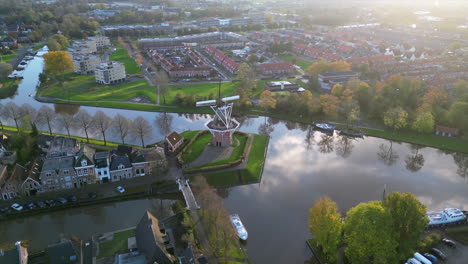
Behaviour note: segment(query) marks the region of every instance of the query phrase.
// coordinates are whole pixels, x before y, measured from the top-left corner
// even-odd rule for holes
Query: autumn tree
[[[50,51],[55,51],[64,50],[67,48],[68,44],[68,39],[64,36],[60,34],[55,34],[48,38],[48,43],[47,45]]]
[[[328,116],[333,117],[337,117],[338,113],[338,108],[340,103],[339,99],[335,96],[327,94],[324,94],[320,96],[320,104],[322,108],[323,113]]]
[[[321,58],[320,58],[310,66],[307,70],[308,74],[313,74],[311,73],[319,74],[330,71],[334,70],[335,71],[350,71],[351,67],[349,63],[345,61],[337,61],[329,63]]]
[[[96,129],[102,134],[104,142],[104,145],[106,145],[106,131],[111,127],[112,123],[112,119],[107,116],[103,111],[100,110],[96,112],[94,116],[94,124],[93,122],[95,129]]]
[[[334,96],[338,97],[339,98],[344,95],[343,94],[344,89],[343,85],[339,84],[335,84],[332,88],[331,90],[331,94]]]
[[[331,69],[335,71],[351,71],[351,67],[349,63],[345,61],[333,61],[335,62],[331,62],[330,65]]]
[[[62,80],[64,80],[64,74],[73,71],[75,67],[73,63],[72,59],[68,52],[64,51],[52,51],[43,55],[45,63],[45,67],[47,71],[55,75],[61,74],[62,76]]]
[[[48,106],[46,105],[44,105],[40,107],[38,113],[38,123],[42,125],[46,124],[48,128],[50,135],[52,135],[52,127],[55,121],[57,116],[54,110]]]
[[[345,252],[346,256],[351,263],[397,263],[397,259],[395,256],[396,249],[398,245],[393,232],[391,214],[384,208],[380,202],[374,201],[366,203],[361,203],[352,208],[348,211],[344,227],[344,240],[347,245]]]
[[[383,118],[384,124],[389,127],[395,130],[398,130],[403,128],[406,127],[408,119],[408,113],[401,107],[394,107],[396,108],[392,108],[384,113]]]
[[[240,85],[239,87],[243,89],[248,93],[255,89],[256,81],[256,75],[255,70],[250,67],[247,63],[243,63],[239,66],[238,71],[238,78],[240,81]]]
[[[11,73],[13,69],[11,65],[9,63],[1,62],[0,63],[0,78],[5,78]]]
[[[326,196],[316,201],[310,210],[309,223],[309,229],[315,239],[316,243],[322,247],[322,251],[330,262],[334,262],[337,260],[341,239],[342,227],[341,216],[337,209],[336,203]]]
[[[468,131],[468,102],[463,102],[459,101],[452,104],[449,111],[449,118],[453,126],[457,127],[462,130],[464,131]]]
[[[120,114],[116,114],[113,119],[113,123],[112,127],[114,131],[118,133],[121,139],[123,145],[124,143],[125,145],[125,139],[127,136],[129,132],[129,128],[131,124],[131,121],[127,119],[127,118]]]
[[[94,120],[88,112],[84,110],[80,110],[77,114],[76,117],[77,125],[82,129],[85,134],[87,142],[88,144],[89,142],[89,134],[90,128],[91,130],[94,125]]]
[[[416,117],[412,125],[412,129],[418,132],[419,133],[424,133],[429,134],[427,133],[432,133],[435,124],[433,116],[431,112],[419,112]]]
[[[270,109],[274,109],[276,105],[276,100],[273,96],[271,91],[267,90],[266,90],[260,94],[260,106],[264,108],[266,110]]]
[[[142,147],[144,147],[145,146],[144,141],[145,137],[151,135],[152,128],[148,121],[144,118],[142,116],[138,116],[131,124],[131,131],[134,135],[135,137],[139,137],[141,141]]]
[[[390,215],[391,222],[390,226],[391,230],[390,234],[395,237],[397,242],[396,251],[399,261],[403,261],[416,250],[426,227],[429,221],[426,215],[426,208],[412,193],[404,193],[394,192],[387,196],[383,200],[382,205]]]

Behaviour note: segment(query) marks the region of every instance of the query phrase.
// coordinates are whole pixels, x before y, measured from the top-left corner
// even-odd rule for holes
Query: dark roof
[[[166,239],[166,234],[161,232],[161,227],[160,227],[158,219],[148,211],[146,211],[137,226],[135,233],[136,240],[138,248],[143,253],[147,256],[147,260],[152,263],[155,259],[157,263],[165,264],[167,263],[171,263],[172,256],[167,252],[165,243]]]
[[[171,133],[167,136],[166,135],[166,140],[172,145],[174,146],[175,145],[180,141],[184,139],[183,138],[180,134],[175,131],[174,131]]]
[[[132,154],[132,163],[147,162],[161,160],[165,158],[164,152],[164,148],[156,147],[154,148],[138,150],[133,153]]]
[[[104,159],[108,158],[110,154],[109,151],[106,151],[102,152],[96,152],[95,155],[95,159]]]
[[[26,179],[28,175],[26,168],[18,164],[16,164],[12,173],[9,179],[11,181],[15,183],[19,184],[23,183]]]
[[[117,148],[117,153],[120,154],[125,154],[130,155],[132,152],[132,148],[131,146],[119,145]]]
[[[341,76],[356,75],[358,74],[352,71],[330,71],[328,72],[327,72],[320,74],[321,76],[326,77]]]
[[[49,245],[47,249],[47,253],[46,254],[51,264],[70,264],[79,263],[79,255],[75,250],[70,240],[67,240],[53,245]]]
[[[123,166],[124,164],[125,168],[129,168],[132,167],[129,157],[126,155],[119,155],[115,154],[111,156],[110,169],[111,171],[118,170],[118,166],[122,164]]]
[[[28,173],[28,177],[40,183],[40,179],[39,178],[42,166],[43,166],[43,160],[39,158],[38,158],[36,159],[35,159]]]
[[[41,147],[49,147],[50,144],[54,138],[54,136],[50,135],[41,134],[37,136],[36,141],[37,145],[39,145]]]
[[[86,160],[88,165],[93,165],[94,163],[93,157],[95,153],[95,149],[92,148],[86,145],[84,145],[79,151],[77,154],[77,157],[75,161],[75,167],[80,167],[82,166],[81,163],[82,160]]]

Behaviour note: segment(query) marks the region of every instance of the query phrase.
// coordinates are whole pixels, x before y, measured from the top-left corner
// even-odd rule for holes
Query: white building
[[[95,68],[95,79],[97,83],[109,85],[110,84],[115,84],[120,83],[125,81],[126,75],[125,68],[123,64],[118,62],[112,61],[108,61],[110,62],[102,63]]]
[[[100,60],[97,56],[91,55],[82,55],[76,54],[78,55],[73,56],[73,62],[75,66],[75,72],[82,75],[89,75],[94,73],[95,68],[99,65],[101,61]]]
[[[96,43],[96,47],[97,49],[102,48],[108,47],[111,44],[109,38],[105,36],[93,36],[95,37],[90,37],[89,36],[88,41],[94,41]]]
[[[89,54],[93,54],[97,52],[97,50],[96,41],[87,39],[89,40],[79,41],[75,41],[72,46],[70,50],[71,53],[76,54],[85,55]]]

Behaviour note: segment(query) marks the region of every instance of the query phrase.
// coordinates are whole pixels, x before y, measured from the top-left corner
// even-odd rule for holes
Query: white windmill
[[[238,121],[231,117],[232,113],[233,103],[234,100],[238,100],[240,97],[239,95],[228,97],[221,98],[220,87],[218,100],[214,100],[200,101],[196,103],[197,108],[198,107],[210,106],[215,113],[214,117],[210,120],[205,123],[205,127],[209,130],[213,137],[212,140],[212,146],[226,147],[232,145],[232,136],[234,132],[238,129],[240,125]]]

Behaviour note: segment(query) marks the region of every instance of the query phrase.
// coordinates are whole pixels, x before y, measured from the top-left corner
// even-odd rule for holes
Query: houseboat
[[[230,217],[231,222],[233,226],[237,233],[238,237],[242,240],[247,240],[248,236],[247,230],[245,228],[241,221],[239,216],[236,214],[231,214]]]
[[[466,221],[467,217],[463,211],[457,208],[445,208],[443,211],[439,212],[428,212],[427,215],[429,219],[429,223],[428,225],[429,227],[433,226],[449,224],[457,223],[461,222]]]

